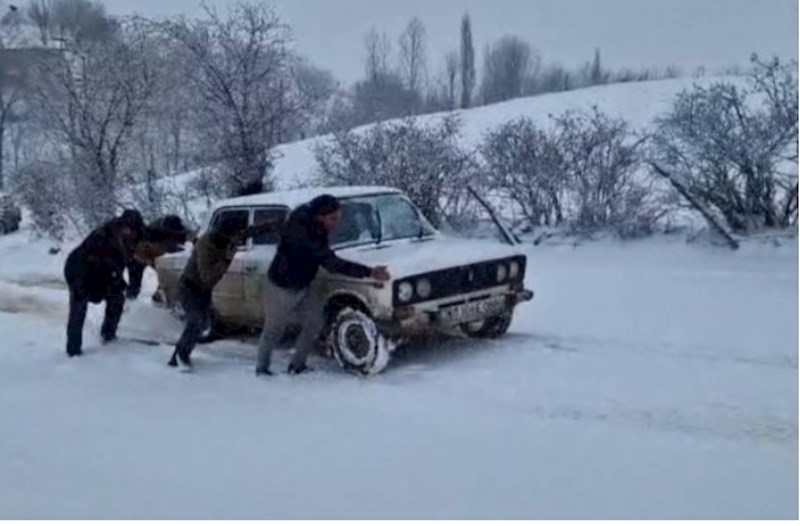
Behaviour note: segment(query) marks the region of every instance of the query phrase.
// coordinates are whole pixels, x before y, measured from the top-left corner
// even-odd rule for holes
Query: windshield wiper
[[[378,226],[378,233],[375,242],[376,246],[377,245],[381,244],[383,236],[383,226],[380,211],[376,206],[375,208],[375,212],[377,220]]]

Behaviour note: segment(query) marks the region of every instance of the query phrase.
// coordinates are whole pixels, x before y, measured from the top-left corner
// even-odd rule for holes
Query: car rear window
[[[249,220],[250,213],[249,209],[226,209],[217,212],[212,219],[211,230],[213,230],[224,220],[229,217],[233,217],[238,227],[242,229],[247,228]],[[246,244],[246,240],[238,245],[242,246]]]

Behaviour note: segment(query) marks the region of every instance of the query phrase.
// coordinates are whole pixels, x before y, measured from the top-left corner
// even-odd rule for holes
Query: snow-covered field
[[[363,380],[339,372],[333,363],[316,358],[317,371],[302,377],[255,378],[253,342],[227,341],[198,349],[196,374],[183,375],[165,365],[172,348],[122,342],[101,348],[96,341],[102,310],[93,306],[86,330],[86,356],[70,360],[63,354],[67,296],[59,279],[64,255],[47,256],[47,246],[22,232],[0,239],[0,518],[798,518],[798,365],[797,242],[749,242],[738,253],[667,237],[629,244],[599,242],[583,246],[559,245],[531,247],[528,283],[538,296],[520,309],[510,334],[500,341],[480,342],[458,339],[423,342],[403,352],[383,375]],[[166,314],[142,299],[130,305],[120,331],[173,340],[181,327]],[[288,350],[277,357],[281,370],[288,360]]]

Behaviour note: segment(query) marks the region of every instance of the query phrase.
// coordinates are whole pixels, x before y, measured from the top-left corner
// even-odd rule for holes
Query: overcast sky
[[[472,17],[474,41],[479,62],[485,44],[509,32],[532,42],[545,63],[558,61],[572,68],[590,60],[596,47],[600,48],[605,65],[613,67],[663,67],[676,65],[690,71],[702,65],[712,70],[734,64],[746,65],[751,52],[797,59],[798,35],[798,0],[275,0],[269,3],[293,26],[296,48],[318,65],[330,70],[347,84],[361,76],[363,69],[363,36],[372,27],[388,32],[394,42],[410,18],[418,14],[427,28],[429,69],[438,71],[445,52],[457,49],[459,18],[467,11]],[[139,14],[156,17],[180,14],[195,15],[201,13],[200,0],[102,0],[110,14]],[[225,0],[210,0],[210,4],[225,6]]]

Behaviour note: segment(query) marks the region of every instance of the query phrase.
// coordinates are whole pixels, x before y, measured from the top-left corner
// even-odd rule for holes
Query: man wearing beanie
[[[328,236],[336,227],[341,217],[339,202],[334,196],[324,194],[297,208],[292,212],[282,229],[276,253],[269,269],[264,298],[265,324],[260,338],[256,370],[256,375],[270,375],[271,355],[287,324],[294,317],[293,313],[299,314],[302,326],[288,370],[289,374],[298,374],[308,370],[306,362],[325,323],[322,302],[309,291],[320,265],[330,272],[357,278],[370,278],[382,282],[390,280],[390,274],[385,266],[369,267],[337,257],[329,245]]]
[[[203,330],[209,322],[213,312],[212,292],[216,285],[226,273],[237,251],[238,244],[250,237],[265,233],[274,233],[280,226],[274,223],[265,223],[248,227],[241,224],[237,218],[229,217],[220,222],[199,238],[195,244],[191,255],[181,275],[178,294],[180,303],[186,314],[185,326],[181,336],[176,344],[174,352],[168,363],[172,367],[180,366],[182,371],[190,371],[192,367],[190,356],[196,344],[200,342]]]
[[[82,332],[89,303],[106,302],[105,315],[101,330],[101,336],[104,343],[116,339],[116,331],[124,308],[126,284],[123,275],[127,262],[134,256],[129,252],[128,247],[135,247],[144,230],[144,222],[140,213],[133,209],[127,209],[118,217],[100,226],[90,233],[85,240],[68,255],[63,272],[69,288],[69,316],[67,330],[67,355],[71,357],[80,356],[82,352]]]

